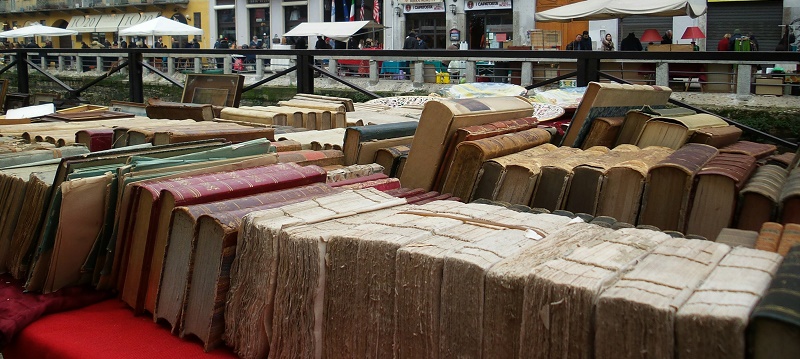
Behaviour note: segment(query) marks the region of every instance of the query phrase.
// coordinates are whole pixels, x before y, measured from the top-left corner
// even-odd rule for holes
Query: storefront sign
[[[465,0],[465,11],[480,10],[487,10],[508,9],[512,9],[512,0]]]
[[[454,42],[459,41],[460,41],[460,30],[454,28],[450,30],[450,41]]]
[[[408,3],[404,5],[404,13],[422,13],[443,12],[445,11],[445,7],[443,2],[436,2],[432,3]]]

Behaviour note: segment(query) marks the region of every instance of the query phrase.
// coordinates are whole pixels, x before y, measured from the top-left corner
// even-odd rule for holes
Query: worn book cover
[[[660,146],[677,149],[684,145],[696,131],[703,128],[724,127],[728,126],[727,122],[717,116],[706,114],[696,114],[671,118],[667,117],[655,117],[647,121],[636,143],[639,146],[643,148],[649,146]]]
[[[613,148],[617,142],[617,138],[622,127],[625,117],[598,117],[593,122],[585,140],[581,147],[581,148],[586,149],[595,146],[603,146]]]
[[[764,222],[774,221],[777,219],[778,205],[780,202],[781,191],[785,184],[788,176],[788,171],[784,168],[778,165],[767,164],[758,168],[753,175],[740,192],[741,196],[741,203],[737,223],[737,228],[745,230],[758,231]]]
[[[387,124],[367,126],[353,126],[346,129],[344,137],[343,151],[345,154],[345,165],[355,164],[358,159],[359,151],[362,143],[368,141],[413,136],[418,125],[417,121],[402,122]]]

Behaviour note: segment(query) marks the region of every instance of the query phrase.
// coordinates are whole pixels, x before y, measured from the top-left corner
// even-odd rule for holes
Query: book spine
[[[773,222],[767,222],[762,225],[754,248],[771,252],[778,252],[779,244],[783,230],[783,225]]]
[[[352,178],[336,182],[327,183],[332,187],[342,187],[360,183],[370,181],[379,180],[389,177],[382,173],[376,173],[371,175],[367,176]]]
[[[800,243],[800,224],[793,223],[789,223],[784,226],[781,236],[777,251],[781,256],[786,256],[791,248],[796,245]]]
[[[353,129],[360,132],[359,142],[363,142],[373,140],[379,140],[398,137],[414,136],[418,123],[417,121],[408,121],[402,122],[375,125],[363,126]]]
[[[371,181],[367,181],[349,185],[343,186],[340,188],[347,189],[360,189],[373,188],[380,191],[384,191],[396,189],[400,188],[400,183],[399,179],[395,178],[385,178]]]

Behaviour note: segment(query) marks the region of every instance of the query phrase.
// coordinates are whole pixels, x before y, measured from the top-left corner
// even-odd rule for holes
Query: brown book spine
[[[275,147],[277,152],[281,152],[296,151],[302,150],[302,145],[298,141],[288,140],[281,141],[274,141],[270,144]]]
[[[771,252],[777,252],[778,250],[784,226],[775,222],[765,222],[760,229],[758,237],[754,248]]]
[[[793,245],[794,246],[800,243],[800,224],[793,223],[789,223],[784,226],[783,231],[780,238],[780,242],[778,246],[777,251],[781,256],[786,256]]]
[[[593,121],[587,137],[581,147],[581,148],[586,149],[595,146],[601,146],[613,148],[616,141],[625,118],[623,117],[599,117]]]
[[[303,166],[310,165],[316,165],[321,167],[333,165],[344,165],[342,150],[319,150],[321,151],[306,150],[298,151],[280,152],[278,154],[278,162],[283,163],[293,162]]]
[[[775,153],[777,149],[776,145],[746,141],[738,141],[739,142],[720,148],[719,152],[745,154],[753,156],[759,159],[765,158]]]
[[[399,163],[399,158],[404,155],[408,154],[410,150],[410,145],[400,145],[398,146],[394,146],[377,150],[375,158],[375,163],[379,164],[384,167],[383,173],[389,176],[395,176],[397,166]]]
[[[218,138],[223,138],[231,142],[238,143],[263,138],[273,141],[275,140],[274,135],[275,129],[263,127],[248,127],[242,126],[242,128],[230,129],[213,129],[191,128],[176,130],[172,130],[165,132],[156,132],[153,141],[155,145],[171,143],[176,143]]]
[[[718,127],[704,128],[698,130],[690,137],[689,142],[694,143],[700,143],[709,145],[718,148],[724,147],[732,144],[738,141],[742,134],[742,130],[735,126]]]

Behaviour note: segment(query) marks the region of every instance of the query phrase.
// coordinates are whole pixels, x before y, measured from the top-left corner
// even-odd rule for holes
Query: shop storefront
[[[214,9],[216,12],[216,24],[218,39],[227,39],[229,44],[236,40],[236,31],[235,0],[217,0]]]
[[[425,43],[427,48],[434,49],[442,49],[446,48],[450,45],[449,36],[449,31],[446,20],[446,7],[444,2],[430,2],[430,0],[423,2],[409,0],[401,1],[402,10],[405,17],[405,29],[404,34],[414,31]]]
[[[736,29],[740,29],[742,35],[752,34],[756,36],[760,51],[774,51],[782,35],[779,25],[783,23],[783,0],[742,1],[708,0],[707,20],[708,26],[707,37],[710,49],[712,43],[715,50],[718,41],[727,33],[733,34]]]
[[[262,46],[269,43],[271,37],[270,32],[270,0],[247,0],[246,8],[248,8],[249,30],[251,37],[256,36],[258,40],[262,43]]]
[[[511,0],[465,0],[464,7],[466,15],[466,24],[467,26],[465,40],[469,43],[469,49],[499,49],[511,45],[514,38],[514,29]]]

